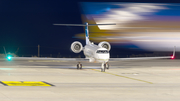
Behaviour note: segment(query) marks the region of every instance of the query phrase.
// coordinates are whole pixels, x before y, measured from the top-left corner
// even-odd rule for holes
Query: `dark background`
[[[28,56],[37,55],[38,47],[36,46],[40,45],[40,52],[41,56],[65,57],[80,57],[78,56],[84,57],[82,53],[78,54],[71,52],[70,47],[71,43],[76,40],[81,42],[85,44],[84,40],[73,38],[75,34],[84,33],[83,27],[77,27],[63,26],[65,27],[57,26],[53,26],[52,23],[71,24],[82,24],[79,2],[108,2],[108,0],[98,0],[100,1],[94,0],[53,0],[1,0],[0,3],[0,53],[2,54],[4,53],[3,46],[5,46],[7,52],[15,53],[20,56]],[[111,57],[126,57],[132,54],[137,54],[152,53],[154,52],[137,51],[119,48],[112,46]],[[141,0],[137,1],[127,0],[109,0],[109,2],[139,2],[172,3],[176,3],[180,2],[180,1],[164,0],[156,1],[158,0]]]

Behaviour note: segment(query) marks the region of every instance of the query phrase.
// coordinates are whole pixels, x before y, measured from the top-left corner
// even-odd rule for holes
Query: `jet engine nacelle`
[[[108,42],[104,41],[102,43],[101,41],[98,45],[99,47],[106,48],[109,52],[111,48],[111,46]]]
[[[77,41],[73,42],[71,45],[71,49],[74,53],[78,53],[82,51],[83,49],[83,47],[81,43]]]

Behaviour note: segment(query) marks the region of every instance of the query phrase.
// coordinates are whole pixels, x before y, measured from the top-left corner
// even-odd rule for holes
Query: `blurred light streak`
[[[177,51],[180,51],[180,4],[155,3],[133,3],[111,2],[90,2],[92,3],[88,2],[85,3],[81,3],[83,17],[82,18],[84,22],[95,23],[99,24],[106,23],[116,23],[116,25],[108,26],[101,26],[89,28],[90,32],[90,39],[96,42],[105,41],[109,41],[112,45],[114,42],[117,46],[117,42],[120,47],[123,43],[132,44],[142,49],[153,51],[172,51],[174,46],[178,47],[177,48]],[[83,37],[80,33],[75,37]],[[128,48],[132,48],[130,45]]]

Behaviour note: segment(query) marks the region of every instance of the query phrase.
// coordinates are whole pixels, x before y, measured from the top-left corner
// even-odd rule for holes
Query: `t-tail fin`
[[[89,44],[90,43],[89,38],[89,32],[88,27],[88,23],[86,21],[85,25],[86,24],[85,28],[85,32],[86,44]]]
[[[90,43],[89,38],[89,32],[88,27],[91,26],[104,25],[117,25],[115,24],[88,24],[87,22],[84,24],[52,24],[54,25],[67,26],[85,26],[85,32],[86,44],[89,44]]]

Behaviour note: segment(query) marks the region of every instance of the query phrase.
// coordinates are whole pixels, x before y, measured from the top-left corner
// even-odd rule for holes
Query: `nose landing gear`
[[[106,69],[109,69],[109,63],[107,61],[105,64]]]
[[[101,71],[101,72],[105,72],[105,69],[109,69],[109,63],[108,62],[106,63],[102,63],[101,68],[102,66]]]

